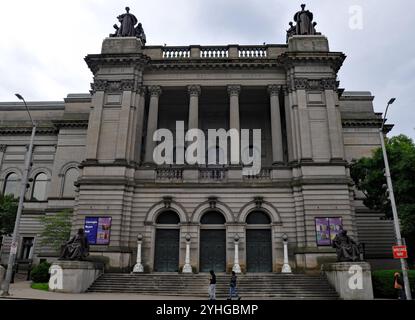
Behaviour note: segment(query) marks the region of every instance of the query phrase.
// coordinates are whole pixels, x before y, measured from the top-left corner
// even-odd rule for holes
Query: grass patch
[[[48,291],[49,289],[48,283],[32,283],[31,286],[32,289],[40,290],[44,291]]]

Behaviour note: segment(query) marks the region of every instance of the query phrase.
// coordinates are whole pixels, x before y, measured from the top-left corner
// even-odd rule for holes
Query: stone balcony
[[[185,166],[162,166],[154,168],[147,168],[143,167],[137,170],[136,177],[137,180],[145,181],[151,183],[164,183],[168,184],[175,183],[181,184],[182,183],[215,184],[232,183],[232,182],[253,184],[260,183],[270,183],[277,180],[292,178],[290,169],[286,168],[262,168],[258,175],[242,175],[242,167],[214,166],[199,167]]]
[[[223,59],[273,59],[279,56],[287,50],[287,45],[267,44],[269,45],[237,45],[215,46],[202,46],[198,45],[184,46],[147,46],[143,48],[144,54],[151,58],[153,60],[172,60],[195,59],[214,59],[218,60]]]

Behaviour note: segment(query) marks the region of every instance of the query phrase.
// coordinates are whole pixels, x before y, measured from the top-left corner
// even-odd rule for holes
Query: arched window
[[[249,224],[261,224],[259,225],[271,224],[271,220],[269,216],[265,213],[261,211],[254,211],[250,213],[246,219],[246,223]]]
[[[70,198],[76,197],[75,196],[75,189],[76,191],[74,184],[78,178],[79,176],[79,171],[75,168],[71,168],[66,171],[64,179],[63,193],[63,197]]]
[[[201,220],[201,224],[209,224],[214,225],[225,224],[226,221],[223,215],[220,213],[216,211],[209,211],[202,216]]]
[[[178,215],[173,211],[166,211],[161,213],[160,213],[157,218],[156,221],[157,224],[164,224],[175,225],[180,223],[180,219]]]
[[[15,172],[8,174],[5,180],[5,182],[3,194],[8,195],[12,195],[17,198],[18,196],[19,198],[19,189],[20,179],[19,177]]]
[[[45,201],[47,197],[47,196],[48,176],[44,173],[41,173],[37,174],[34,180],[33,190],[32,195],[32,199],[39,201]]]

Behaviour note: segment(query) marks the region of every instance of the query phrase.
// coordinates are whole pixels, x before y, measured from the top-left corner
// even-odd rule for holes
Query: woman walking
[[[233,270],[232,273],[232,277],[231,275],[230,285],[229,296],[228,300],[232,300],[233,297],[235,297],[239,300],[241,300],[241,298],[238,293],[237,286],[237,277],[235,272]]]
[[[401,300],[406,300],[406,297],[404,287],[404,283],[402,280],[400,273],[396,272],[394,275],[394,287],[398,294],[398,299]]]
[[[211,270],[210,272],[210,276],[209,293],[209,300],[216,300],[216,276],[213,270]]]

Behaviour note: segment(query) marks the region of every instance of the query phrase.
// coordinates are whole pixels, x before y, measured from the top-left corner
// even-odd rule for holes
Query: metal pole
[[[17,252],[18,238],[18,231],[22,212],[23,208],[23,204],[27,186],[29,173],[31,165],[33,148],[36,131],[36,126],[31,117],[32,125],[32,130],[30,142],[28,150],[25,161],[25,169],[23,177],[21,182],[19,203],[15,222],[10,251],[7,270],[1,293],[0,296],[9,296],[9,291],[10,283],[12,278],[13,268]],[[24,99],[20,99],[24,101],[26,108],[30,115],[28,108]]]
[[[391,204],[393,216],[396,237],[397,239],[397,243],[400,247],[402,244],[402,240],[397,209],[394,194],[392,181],[390,171],[386,148],[385,145],[383,130],[383,124],[382,127],[379,131],[384,161],[385,167],[385,175],[387,182]],[[412,300],[412,298],[409,279],[408,276],[406,259],[400,259],[402,272],[404,280],[405,291],[407,300]],[[387,112],[388,108],[386,109],[385,118]],[[389,103],[388,105],[388,106],[392,103]]]

